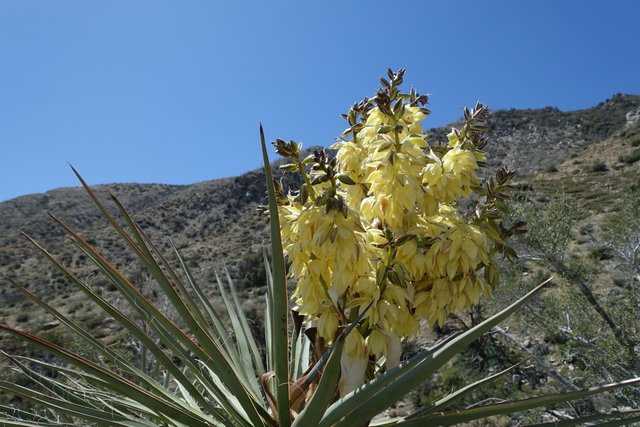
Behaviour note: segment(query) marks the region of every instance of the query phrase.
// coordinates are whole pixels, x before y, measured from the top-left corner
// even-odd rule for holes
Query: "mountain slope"
[[[257,170],[237,177],[208,181],[186,186],[125,184],[95,186],[96,194],[108,202],[108,192],[114,193],[156,243],[168,254],[170,249],[168,238],[180,249],[191,264],[200,283],[212,283],[213,271],[221,269],[225,261],[246,287],[257,285],[258,275],[250,266],[251,262],[261,259],[261,246],[267,241],[266,218],[256,215],[256,209],[264,200],[264,174]],[[576,179],[578,175],[555,174],[546,172],[580,154],[592,149],[594,159],[601,159],[600,148],[607,150],[609,139],[629,129],[640,110],[640,95],[617,95],[590,109],[563,113],[555,108],[497,111],[491,115],[488,147],[489,171],[501,163],[506,163],[517,170],[522,179],[533,180],[535,186],[550,186]],[[94,270],[65,238],[63,232],[44,212],[51,212],[96,244],[107,256],[130,273],[137,271],[131,255],[125,252],[83,190],[79,188],[66,188],[18,198],[0,204],[0,271],[43,293],[61,298],[69,291],[66,282],[49,268],[19,234],[22,229],[85,277],[93,276]],[[16,292],[3,286],[0,291],[1,311],[16,313],[20,307],[11,307],[18,299]],[[445,142],[449,126],[430,130],[431,143]],[[607,167],[609,172],[617,172],[614,158]],[[617,158],[617,147],[609,157]]]

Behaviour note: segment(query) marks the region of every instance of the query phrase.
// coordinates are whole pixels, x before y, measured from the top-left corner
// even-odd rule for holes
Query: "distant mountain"
[[[638,118],[640,103],[640,96],[619,94],[589,109],[565,112],[553,107],[538,109],[516,110],[501,110],[493,112],[488,122],[489,128],[489,143],[487,149],[490,170],[503,162],[516,169],[519,176],[528,175],[545,170],[549,165],[556,164],[577,155],[594,142],[610,138]],[[432,138],[439,140],[446,140],[446,135],[450,130],[450,125],[431,130]]]
[[[255,214],[258,205],[265,202],[264,174],[258,170],[235,177],[182,186],[155,184],[120,184],[95,186],[95,192],[111,207],[108,192],[114,193],[153,240],[168,253],[170,249],[168,238],[181,249],[201,283],[212,282],[215,272],[226,263],[247,291],[261,283],[259,268],[251,267],[262,260],[261,249],[268,239],[266,219]],[[81,277],[91,278],[98,287],[107,281],[94,274],[95,270],[64,236],[64,232],[45,213],[50,212],[84,235],[110,258],[132,275],[137,271],[132,255],[124,250],[82,188],[65,188],[34,195],[20,197],[0,203],[0,271],[52,298],[66,299],[69,287],[19,234],[23,230],[77,271]],[[518,170],[520,178],[535,180],[538,175],[553,182],[554,176],[546,173],[561,163],[585,153],[590,147],[608,140],[635,126],[640,115],[640,96],[618,94],[590,109],[566,112],[550,107],[541,109],[496,111],[490,116],[488,154],[490,171],[503,162]],[[21,306],[16,292],[3,285],[0,289],[0,317],[14,317]],[[430,142],[446,141],[449,126],[430,130]]]

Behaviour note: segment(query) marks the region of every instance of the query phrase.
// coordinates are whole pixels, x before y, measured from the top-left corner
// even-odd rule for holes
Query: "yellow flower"
[[[349,185],[344,189],[345,195],[351,206],[358,206],[366,195],[361,184],[366,176],[369,172],[364,166],[367,155],[367,151],[363,146],[359,145],[352,141],[340,141],[331,147],[338,150],[336,156],[338,160],[340,173],[346,175],[354,181],[357,185]]]
[[[349,393],[364,384],[366,370],[368,363],[368,352],[364,339],[357,329],[353,329],[345,338],[345,343],[341,357],[341,377],[338,384],[340,395],[343,396]]]
[[[425,281],[418,285],[418,290],[414,299],[415,315],[421,317],[426,317],[430,324],[444,324],[447,315],[451,312],[457,310],[465,310],[478,303],[481,295],[491,297],[491,289],[482,278],[471,273],[463,275],[459,280],[452,280],[447,277],[439,278],[429,282]]]
[[[374,328],[366,339],[366,343],[369,349],[371,354],[379,357],[386,353],[387,343],[387,338],[385,334],[381,330]]]
[[[371,354],[379,357],[384,356],[386,360],[385,365],[387,369],[393,368],[399,364],[402,351],[401,339],[397,334],[389,332],[385,332],[378,328],[374,328],[366,339],[366,344],[368,347]]]
[[[339,323],[339,319],[337,315],[334,310],[328,309],[318,317],[317,324],[317,330],[321,337],[330,337],[332,340],[337,330]]]
[[[387,333],[387,346],[385,355],[386,357],[385,367],[388,369],[391,369],[399,364],[402,353],[402,346],[400,337],[396,334],[392,333]]]
[[[300,313],[307,316],[308,320],[318,319],[320,336],[331,341],[337,326],[327,309],[344,307],[348,292],[372,272],[366,250],[367,243],[362,232],[356,230],[364,230],[355,211],[349,211],[346,218],[339,212],[333,211],[326,213],[324,207],[312,205],[302,208],[295,205],[281,207],[280,214],[285,219],[287,226],[282,230],[284,248],[291,261],[291,271],[298,279],[298,284],[293,296],[300,307]]]
[[[422,169],[422,182],[425,186],[426,193],[433,199],[446,203],[451,203],[456,201],[462,196],[468,196],[472,188],[478,185],[479,180],[476,173],[478,168],[476,156],[471,150],[464,150],[460,146],[456,146],[448,151],[441,159],[432,151],[428,155],[431,162]]]
[[[291,262],[290,273],[297,278],[297,286],[293,296],[307,322],[315,323],[319,335],[329,341],[358,314],[363,314],[363,322],[347,336],[341,360],[342,374],[339,384],[340,395],[345,395],[363,384],[370,357],[376,360],[385,359],[387,369],[399,364],[403,338],[417,335],[422,320],[442,325],[451,311],[466,309],[477,303],[482,295],[490,296],[491,288],[480,273],[483,266],[492,264],[490,241],[482,230],[458,212],[457,200],[470,194],[479,185],[478,164],[484,157],[463,134],[453,130],[448,136],[448,144],[430,147],[421,123],[426,111],[417,106],[396,104],[397,98],[392,103],[393,113],[389,115],[388,105],[380,103],[385,113],[377,107],[354,110],[361,123],[350,123],[356,131],[350,140],[341,140],[332,147],[337,150],[335,167],[316,166],[308,179],[325,173],[325,179],[314,186],[314,194],[322,199],[309,198],[302,207],[298,198],[289,195],[289,205],[280,207],[283,246]],[[322,203],[329,195],[340,207],[344,201],[347,207],[344,211]]]
[[[417,199],[423,191],[419,175],[426,162],[423,150],[427,145],[420,122],[425,116],[420,108],[407,106],[402,117],[398,119],[386,115],[376,108],[370,111],[363,128],[352,141],[345,141],[334,145],[338,150],[337,157],[340,162],[339,170],[361,185],[347,186],[346,192],[350,205],[356,208],[366,221],[370,222],[377,218],[383,220],[393,228],[401,227],[405,214],[414,211]],[[378,133],[382,126],[392,126],[395,130],[390,133]],[[363,188],[368,188],[366,195]]]

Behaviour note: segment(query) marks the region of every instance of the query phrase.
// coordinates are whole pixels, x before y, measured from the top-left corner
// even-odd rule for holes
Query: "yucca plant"
[[[515,255],[505,240],[522,226],[503,227],[500,217],[512,172],[502,169],[481,188],[476,172],[483,160],[485,106],[465,112],[465,128],[453,131],[446,146],[429,145],[419,123],[427,114],[424,95],[399,93],[403,70],[382,80],[383,87],[374,98],[356,104],[346,116],[349,124],[333,160],[320,150],[303,160],[298,143],[276,140],[276,150],[290,161],[283,169],[300,173],[304,182],[299,191],[288,194],[273,180],[262,127],[260,133],[265,168],[271,233],[271,259],[265,254],[267,281],[264,346],[255,340],[230,276],[217,283],[226,314],[216,313],[208,291],[197,284],[178,250],[174,254],[180,265],[179,271],[158,251],[115,196],[111,196],[125,225],[120,224],[76,171],[90,198],[162,290],[174,312],[170,317],[84,238],[54,216],[74,244],[101,270],[128,304],[128,311],[99,294],[35,241],[26,237],[62,274],[138,342],[143,355],[138,362],[104,345],[85,331],[82,326],[10,278],[5,280],[63,324],[87,350],[81,354],[5,324],[2,330],[55,356],[55,362],[2,353],[35,387],[0,380],[0,390],[33,403],[30,407],[0,406],[4,426],[89,425],[124,426],[332,426],[398,425],[411,426],[451,425],[561,403],[636,384],[640,379],[563,393],[457,410],[454,403],[510,370],[467,385],[408,416],[376,422],[371,420],[425,381],[467,347],[541,291],[548,280],[499,313],[467,331],[434,344],[400,363],[401,341],[415,334],[422,323],[443,323],[448,313],[474,304],[498,282],[497,254]],[[599,422],[617,425],[640,420],[640,412],[630,410],[549,424],[564,425]],[[469,217],[458,214],[457,198],[475,193],[482,198]],[[285,253],[297,283],[290,311]]]

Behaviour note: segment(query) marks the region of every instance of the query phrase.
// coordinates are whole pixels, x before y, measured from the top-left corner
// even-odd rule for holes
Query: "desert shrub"
[[[632,164],[640,160],[640,149],[636,149],[629,154],[629,155],[624,156],[622,155],[618,157],[620,161],[628,164]]]
[[[29,321],[30,317],[28,313],[21,313],[16,317],[16,321],[20,323],[25,323]]]
[[[527,218],[528,230],[527,236],[529,244],[539,249],[547,254],[552,254],[562,259],[566,256],[566,250],[572,238],[572,231],[573,227],[580,216],[580,212],[575,203],[567,199],[564,195],[556,196],[556,200],[544,206],[544,208],[528,209],[522,208],[528,212]]]
[[[609,170],[608,166],[603,162],[597,162],[592,164],[588,167],[588,171],[596,173],[597,172],[605,172]]]

